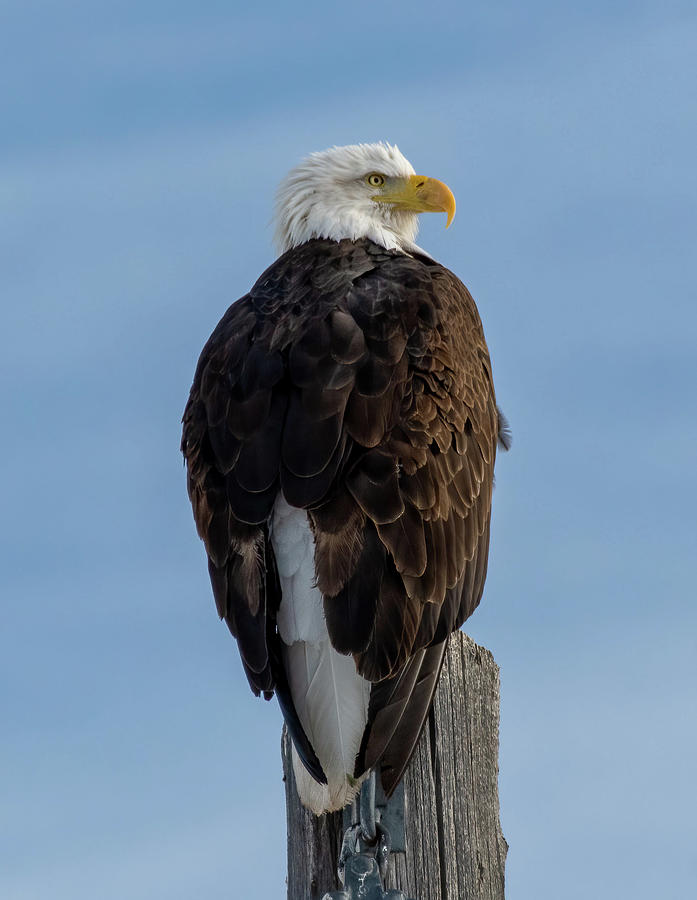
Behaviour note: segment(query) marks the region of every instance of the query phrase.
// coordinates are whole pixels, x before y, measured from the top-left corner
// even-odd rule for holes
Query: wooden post
[[[384,888],[398,888],[415,900],[504,900],[504,870],[507,845],[500,828],[498,789],[499,670],[491,653],[460,632],[452,634],[431,712],[404,779],[407,853],[392,853]],[[282,745],[288,832],[288,900],[321,900],[325,892],[339,889],[336,867],[343,831],[341,812],[317,817],[301,806],[297,796],[290,755],[290,740],[284,730]]]

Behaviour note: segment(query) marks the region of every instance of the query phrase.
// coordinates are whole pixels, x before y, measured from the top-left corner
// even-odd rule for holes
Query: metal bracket
[[[408,900],[402,891],[393,889],[383,892],[382,882],[377,861],[373,856],[366,853],[357,853],[345,862],[345,873],[344,890],[326,893],[321,900]]]
[[[401,780],[389,800],[386,797],[379,779],[375,779],[375,805],[376,813],[375,817],[389,833],[391,838],[391,852],[406,852],[405,821],[405,801],[404,786]],[[354,800],[354,803],[344,808],[343,815],[343,826],[345,831],[350,827],[360,823],[360,803]]]
[[[376,791],[376,779],[374,771],[362,785],[359,799],[344,810],[345,831],[338,863],[338,871],[343,890],[326,893],[321,900],[408,900],[400,889],[383,890],[383,879],[386,872],[389,855],[393,847],[391,830],[386,823],[390,822],[395,831],[401,849],[405,850],[404,815],[404,794],[402,784],[388,802],[381,787]]]

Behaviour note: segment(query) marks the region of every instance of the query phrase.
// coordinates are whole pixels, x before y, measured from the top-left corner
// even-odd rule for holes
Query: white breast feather
[[[328,786],[320,786],[306,771],[294,752],[294,771],[301,801],[317,814],[342,807],[352,800],[360,784],[353,776],[355,762],[367,721],[371,683],[357,674],[352,656],[339,655],[330,644],[324,617],[321,592],[314,585],[314,542],[305,511],[290,507],[280,496],[275,505],[271,526],[271,536],[282,589],[282,600],[277,619],[279,633],[284,644],[284,658],[292,697],[301,723],[327,777]]]

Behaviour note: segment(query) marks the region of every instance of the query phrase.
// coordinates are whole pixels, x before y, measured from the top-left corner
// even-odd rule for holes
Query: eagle
[[[507,429],[496,403],[490,359],[477,307],[462,281],[415,244],[420,212],[445,212],[448,226],[456,213],[454,195],[442,181],[418,175],[395,145],[375,143],[336,147],[310,155],[288,174],[278,190],[275,212],[276,237],[281,254],[248,292],[229,307],[202,350],[184,414],[182,448],[186,463],[188,492],[199,536],[204,542],[216,608],[235,638],[251,691],[268,699],[276,695],[292,741],[293,768],[301,801],[318,815],[347,805],[371,769],[379,773],[388,797],[400,781],[427,718],[450,633],[461,626],[480,602],[486,577],[496,444],[507,445]]]

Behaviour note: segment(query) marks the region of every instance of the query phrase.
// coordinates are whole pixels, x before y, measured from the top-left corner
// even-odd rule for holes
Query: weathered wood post
[[[406,851],[391,854],[384,888],[398,888],[417,900],[504,900],[504,870],[507,845],[500,828],[498,789],[499,671],[491,653],[460,632],[452,634],[432,709],[404,779]],[[288,900],[321,900],[325,892],[339,888],[336,866],[343,833],[342,813],[330,814],[317,818],[299,804],[290,757],[290,742],[284,730],[282,745],[288,832]]]

